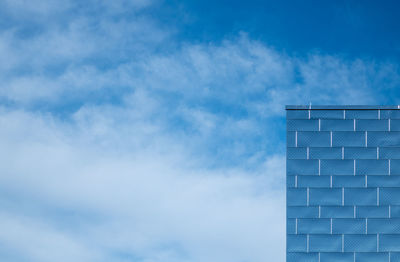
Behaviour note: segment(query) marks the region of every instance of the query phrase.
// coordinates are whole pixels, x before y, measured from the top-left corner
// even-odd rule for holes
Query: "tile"
[[[309,119],[309,110],[286,110],[286,115],[287,119]]]
[[[312,159],[342,159],[342,148],[340,147],[314,147],[316,148],[311,147],[310,149],[309,147],[309,158]]]
[[[288,206],[287,209],[287,217],[290,218],[318,218],[319,214],[319,208],[316,206],[307,206],[309,207],[303,206],[292,206],[294,207]]]
[[[287,159],[307,159],[307,148],[297,147],[288,147],[287,150]]]
[[[381,110],[380,117],[381,115],[381,119],[400,119],[400,110]]]
[[[389,262],[389,253],[385,252],[365,252],[363,253],[356,253],[355,256],[355,262]]]
[[[379,236],[379,250],[382,251],[387,251],[400,252],[400,235],[396,234],[383,234]]]
[[[309,248],[310,252],[341,252],[342,250],[342,236],[340,235],[310,235],[309,238]]]
[[[298,132],[297,141],[297,145],[300,147],[330,147],[330,132],[306,132],[300,131]]]
[[[339,219],[341,218],[337,218],[332,220],[332,233],[335,234],[365,234],[366,232],[366,221],[365,219],[349,218],[345,218]]]
[[[400,218],[369,218],[368,221],[368,234],[399,234],[400,232]]]
[[[320,262],[318,258],[320,258],[319,257],[318,253],[313,253],[295,252],[290,252],[288,253],[287,254],[287,258],[286,262]]]
[[[358,176],[350,175],[344,176],[340,175],[342,176],[333,176],[332,179],[332,186],[335,187],[357,187],[355,188],[361,187],[365,187],[365,176]]]
[[[296,132],[287,132],[286,141],[287,139],[287,147],[296,147]]]
[[[347,205],[366,206],[373,205],[377,205],[377,189],[375,188],[345,188],[344,191],[344,204]]]
[[[298,187],[307,187],[322,188],[326,188],[330,187],[330,177],[328,176],[317,176],[314,175],[310,176],[298,176]]]
[[[354,262],[354,253],[352,252],[329,252],[325,253],[320,253],[320,262]]]
[[[319,121],[317,120],[289,120],[291,119],[287,120],[287,130],[290,131],[319,131]]]
[[[353,206],[321,206],[321,218],[353,218],[354,216],[354,210]]]
[[[400,262],[400,252],[390,252],[390,262]]]
[[[400,131],[400,120],[391,120],[390,125],[390,130],[393,131]]]
[[[307,205],[307,190],[303,188],[302,189],[294,188],[288,188],[287,191],[287,206],[303,206]]]
[[[292,160],[288,159],[287,162],[286,171],[287,169],[287,175],[318,175],[318,173],[319,165],[318,160]]]
[[[322,119],[320,122],[320,127],[321,127],[320,131],[354,131],[354,121],[352,120],[332,120]]]
[[[346,110],[346,119],[378,119],[378,110]]]
[[[389,216],[389,206],[359,206],[357,207],[356,208],[356,217],[359,218],[388,218]]]
[[[393,175],[400,175],[400,160],[396,160],[394,159],[390,161],[390,174]]]
[[[287,183],[287,187],[295,187],[295,177],[297,176],[287,176],[286,179]]]
[[[381,205],[400,205],[400,188],[396,188],[395,187],[391,188],[380,188],[379,194],[380,192],[380,198],[379,200]]]
[[[291,234],[287,235],[287,251],[290,252],[306,252],[307,250],[307,236],[305,235],[289,235]]]
[[[343,110],[311,110],[311,119],[343,119],[344,117],[344,115]]]
[[[389,131],[389,121],[387,120],[373,120],[369,119],[367,120],[356,120],[356,131]]]
[[[344,251],[347,252],[376,252],[377,250],[377,236],[373,234],[371,235],[361,234],[359,235],[344,235]]]
[[[342,201],[342,189],[336,188],[310,188],[309,191],[309,204],[312,205],[321,205],[328,206],[341,205]]]
[[[332,132],[332,146],[337,147],[342,147],[340,146],[347,147],[362,147],[366,145],[365,134],[365,132],[349,132],[336,131]]]
[[[396,132],[394,131],[390,132],[386,132],[370,131],[372,132],[368,132],[367,139],[368,147],[399,147],[400,145],[400,132]]]
[[[287,219],[286,227],[287,229],[287,234],[296,234],[296,219]]]
[[[379,150],[379,158],[382,159],[400,159],[400,147],[380,147]]]
[[[385,175],[381,176],[368,176],[367,181],[367,186],[370,187],[400,187],[400,176],[390,175]]]
[[[400,206],[392,205],[391,208],[390,212],[391,216],[391,218],[400,218]]]
[[[345,148],[344,149],[344,158],[347,159],[377,159],[377,148],[371,147],[347,147]]]
[[[318,219],[298,219],[298,234],[330,234],[331,228],[330,219],[322,219],[316,218]]]
[[[384,159],[383,160],[379,159],[380,160],[374,159],[370,159],[368,160],[356,160],[356,175],[388,175],[389,173],[389,161]]]
[[[320,163],[320,174],[323,175],[354,175],[354,161],[352,160],[321,160]]]

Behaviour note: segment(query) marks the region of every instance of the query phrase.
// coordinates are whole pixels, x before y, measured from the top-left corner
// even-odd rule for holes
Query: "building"
[[[400,260],[400,106],[287,106],[287,258],[287,262],[300,262],[329,261],[396,262]]]

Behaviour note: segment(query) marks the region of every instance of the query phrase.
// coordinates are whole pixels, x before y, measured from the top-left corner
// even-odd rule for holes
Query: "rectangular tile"
[[[342,147],[340,146],[347,147],[362,147],[366,145],[365,132],[349,132],[335,131],[333,132],[332,133],[332,146],[337,147]]]
[[[391,218],[400,218],[400,206],[392,205],[390,209],[391,209],[390,212]]]
[[[321,219],[317,218],[319,219],[298,219],[298,234],[330,234],[331,230],[331,228],[330,219]]]
[[[317,120],[292,120],[288,119],[287,122],[287,130],[290,131],[319,131],[319,121]]]
[[[391,131],[400,131],[400,120],[391,120],[390,125]]]
[[[389,253],[385,252],[364,252],[362,253],[356,253],[355,256],[355,262],[389,262]]]
[[[359,218],[388,218],[389,216],[389,206],[359,206],[357,207],[356,208],[356,217]]]
[[[287,254],[287,258],[286,262],[320,262],[318,258],[320,258],[319,257],[318,253],[313,253],[295,252],[288,252]]]
[[[312,252],[341,252],[342,250],[342,236],[340,235],[310,235],[309,238],[309,250]]]
[[[366,181],[364,176],[358,176],[350,175],[348,176],[333,176],[332,179],[332,186],[335,187],[353,187],[357,188],[361,187],[365,187],[365,181]]]
[[[367,186],[370,187],[400,187],[400,176],[390,175],[391,176],[385,175],[381,176],[368,176],[367,182]]]
[[[400,232],[400,218],[371,218],[369,219],[368,220],[368,233],[371,234],[399,234]]]
[[[400,110],[381,110],[381,111],[380,115],[381,119],[400,119]]]
[[[287,219],[286,227],[288,229],[286,230],[287,234],[296,234],[296,219]]]
[[[344,204],[347,205],[365,206],[372,205],[376,205],[377,203],[377,189],[375,188],[345,188],[344,191]]]
[[[400,159],[400,147],[380,147],[379,150],[379,158],[382,159]]]
[[[367,138],[368,142],[367,142],[369,147],[399,147],[400,145],[400,132],[394,132],[396,131],[388,132],[370,131],[372,132],[368,132]]]
[[[318,160],[289,160],[291,159],[287,160],[287,165],[286,169],[287,171],[287,175],[318,175],[319,171],[319,165]]]
[[[330,147],[330,132],[306,132],[300,131],[302,132],[298,132],[297,139],[297,145],[300,147]]]
[[[307,148],[297,147],[288,147],[287,150],[287,159],[307,159]]]
[[[303,206],[288,206],[287,209],[287,217],[290,218],[318,218],[319,214],[319,208],[316,206],[307,206],[309,207]]]
[[[352,120],[332,120],[322,119],[320,123],[321,131],[354,131],[354,121]]]
[[[344,235],[344,251],[347,252],[376,252],[377,250],[377,236],[373,234],[374,235],[359,234],[361,235]]]
[[[394,159],[390,161],[390,174],[393,175],[400,175],[400,160],[396,160]]]
[[[288,188],[287,191],[287,205],[290,206],[303,206],[307,205],[307,190],[303,188],[302,189],[296,188]]]
[[[336,188],[310,188],[309,191],[309,204],[312,205],[321,205],[328,206],[332,205],[333,206],[342,204],[342,189]]]
[[[342,119],[344,118],[344,114],[343,110],[311,110],[311,118],[314,119]]]
[[[321,160],[320,163],[320,174],[323,175],[354,175],[354,161],[352,160]]]
[[[390,262],[400,262],[400,252],[390,252]]]
[[[326,252],[328,253],[323,252],[325,253],[320,253],[320,262],[354,262],[354,253],[352,252]]]
[[[373,120],[369,119],[367,120],[356,120],[356,131],[389,131],[389,121],[387,120]]]
[[[310,176],[298,176],[298,187],[305,187],[324,188],[330,187],[330,177],[328,176],[318,176],[312,175]]]
[[[354,216],[354,210],[353,206],[321,206],[321,218],[353,218]]]
[[[295,180],[296,176],[288,176],[286,177],[287,187],[295,187]]]
[[[359,219],[353,218],[343,218],[341,219],[337,218],[332,220],[332,233],[335,234],[362,234],[366,233],[366,221],[367,220],[358,218]]]
[[[400,188],[392,187],[394,188],[380,188],[380,204],[383,205],[400,205]]]
[[[377,159],[377,148],[371,147],[347,147],[345,148],[344,149],[344,158],[347,159]]]
[[[311,147],[310,149],[309,147],[309,158],[312,159],[342,159],[342,148],[340,147],[314,147],[316,148]]]
[[[306,252],[307,250],[307,236],[305,235],[289,235],[291,234],[287,235],[287,251],[290,252]]]
[[[400,235],[390,234],[383,234],[379,236],[379,241],[380,247],[379,245],[380,251],[385,251],[400,252]]]
[[[346,110],[346,119],[378,119],[378,110]]]
[[[286,110],[286,118],[289,119],[309,119],[309,110]]]
[[[287,147],[296,147],[296,132],[287,132],[286,137],[287,143]]]
[[[364,160],[360,159],[362,160],[356,160],[356,175],[388,175],[389,173],[389,161],[385,159],[381,160],[380,158],[379,160],[375,159]]]

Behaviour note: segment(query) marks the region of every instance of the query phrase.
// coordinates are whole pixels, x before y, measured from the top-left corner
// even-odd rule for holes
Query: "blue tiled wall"
[[[349,261],[400,262],[400,110],[365,107],[366,109],[354,107],[320,107],[310,110],[303,106],[287,109],[287,262],[310,262]]]

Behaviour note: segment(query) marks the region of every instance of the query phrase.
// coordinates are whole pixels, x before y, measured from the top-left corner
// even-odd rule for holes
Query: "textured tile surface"
[[[311,110],[306,106],[291,106],[287,113],[287,220],[286,228],[287,234],[287,261],[328,262],[326,261],[400,262],[400,110],[396,110],[397,106],[393,107],[349,106],[319,106]]]

